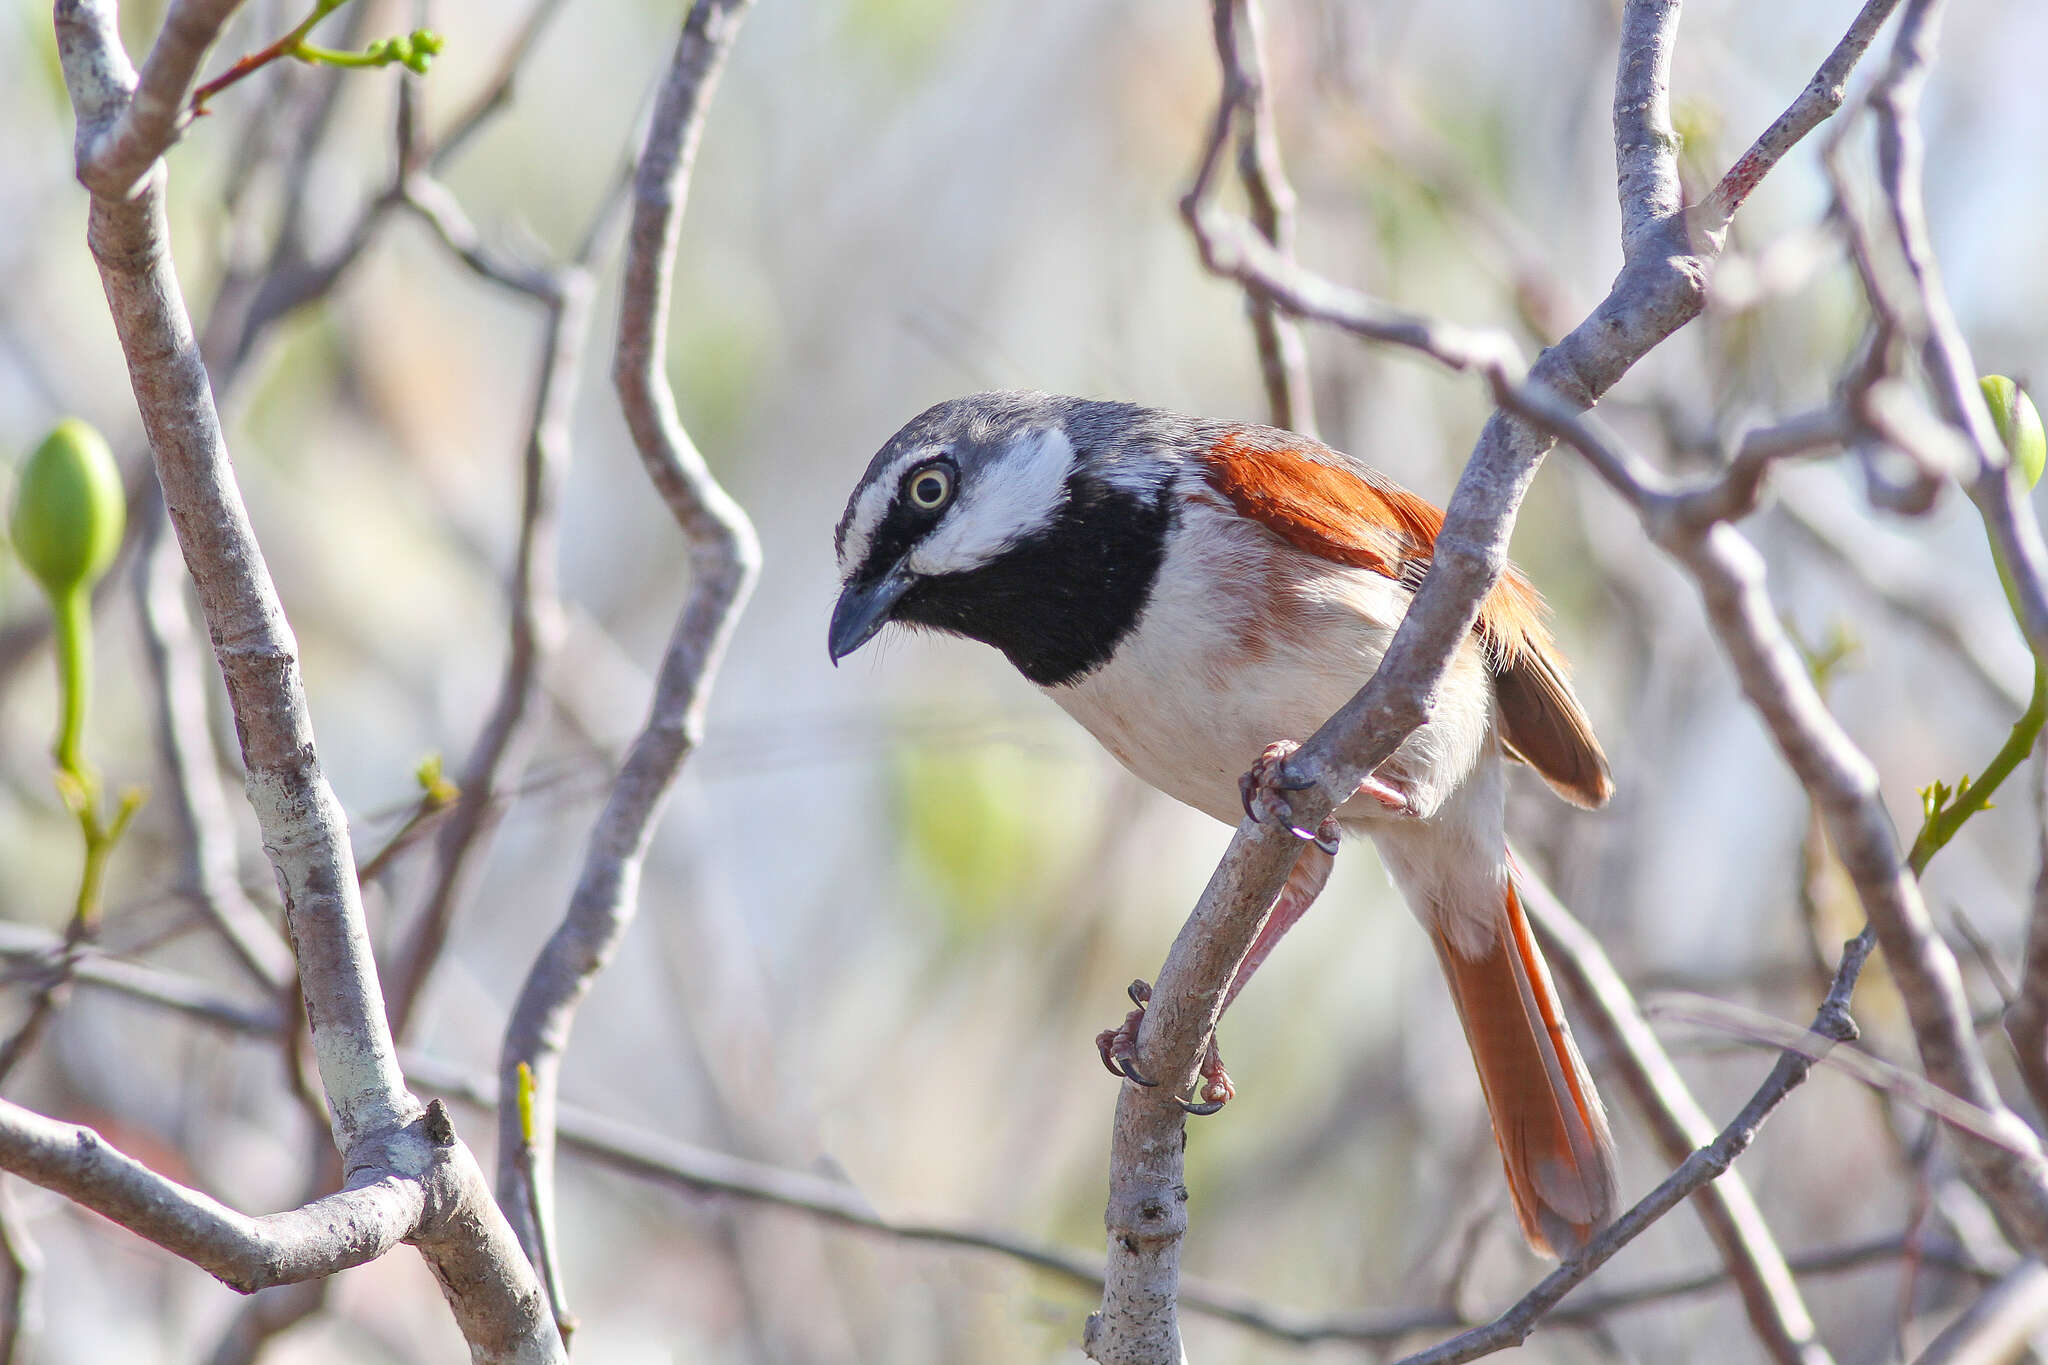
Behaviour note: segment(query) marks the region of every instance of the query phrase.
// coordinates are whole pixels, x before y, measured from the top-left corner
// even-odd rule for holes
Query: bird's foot
[[[1234,1086],[1223,1064],[1215,1039],[1212,1035],[1205,1050],[1204,1057],[1198,1072],[1195,1093],[1200,1096],[1199,1101],[1183,1098],[1176,1101],[1187,1114],[1198,1117],[1210,1116],[1219,1111],[1235,1094]]]
[[[1147,1077],[1138,1070],[1136,1052],[1137,1035],[1152,991],[1148,982],[1134,979],[1127,991],[1135,1006],[1118,1027],[1100,1032],[1095,1040],[1103,1064],[1111,1073],[1148,1088],[1156,1086],[1157,1082]]]
[[[1134,979],[1127,991],[1135,1006],[1117,1028],[1105,1030],[1097,1035],[1096,1043],[1103,1065],[1113,1074],[1149,1088],[1159,1084],[1138,1070],[1136,1048],[1138,1031],[1151,995],[1149,983]],[[1190,1115],[1200,1117],[1217,1113],[1236,1093],[1222,1061],[1213,1035],[1206,1048],[1197,1076],[1193,1094],[1199,1098],[1175,1097],[1175,1103]]]
[[[1315,842],[1323,852],[1334,855],[1338,847],[1338,834],[1334,813],[1312,831],[1295,823],[1287,792],[1307,790],[1313,783],[1288,781],[1284,769],[1287,758],[1300,747],[1295,741],[1276,741],[1265,748],[1250,770],[1239,778],[1241,801],[1246,814],[1260,823],[1278,823],[1299,839]]]

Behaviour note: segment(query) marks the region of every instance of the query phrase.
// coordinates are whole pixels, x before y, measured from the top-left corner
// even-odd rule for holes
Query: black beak
[[[848,583],[838,598],[829,626],[828,649],[834,664],[857,649],[876,634],[889,620],[894,607],[915,582],[915,576],[900,564],[879,578],[867,583]]]

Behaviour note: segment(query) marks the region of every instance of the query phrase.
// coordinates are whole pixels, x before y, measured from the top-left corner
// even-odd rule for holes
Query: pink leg
[[[1303,849],[1252,946],[1240,963],[1224,996],[1224,1011],[1289,928],[1296,923],[1322,890],[1334,865],[1333,854],[1325,850],[1324,839],[1333,848],[1337,838],[1334,824],[1326,822],[1315,847]],[[1151,992],[1148,983],[1134,980],[1129,992],[1135,1006],[1118,1028],[1102,1031],[1095,1040],[1104,1066],[1112,1072],[1145,1086],[1156,1084],[1137,1070],[1136,1038]],[[1198,1101],[1178,1100],[1190,1115],[1205,1116],[1216,1112],[1235,1095],[1234,1088],[1212,1034],[1198,1070]]]

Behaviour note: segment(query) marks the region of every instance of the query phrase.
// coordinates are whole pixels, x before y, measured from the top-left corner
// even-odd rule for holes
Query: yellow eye
[[[943,507],[953,495],[954,482],[950,471],[942,466],[933,466],[912,474],[906,486],[906,494],[911,503],[921,510],[932,511]]]

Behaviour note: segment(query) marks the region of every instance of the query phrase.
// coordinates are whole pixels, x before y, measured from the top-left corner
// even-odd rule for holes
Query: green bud
[[[9,530],[19,557],[54,599],[93,585],[112,563],[121,541],[125,522],[125,498],[119,472],[105,440],[91,426],[78,419],[64,419],[50,433],[20,471]]]
[[[2021,474],[2029,488],[2038,484],[2048,463],[2048,435],[2044,435],[2042,419],[2033,401],[2010,378],[2000,375],[1991,375],[1980,379],[1980,388],[1989,407],[1999,436],[2009,452],[2014,468]]]
[[[432,58],[442,50],[444,41],[440,35],[428,29],[418,29],[401,41],[402,49],[400,58],[407,67],[418,74],[426,75]]]

